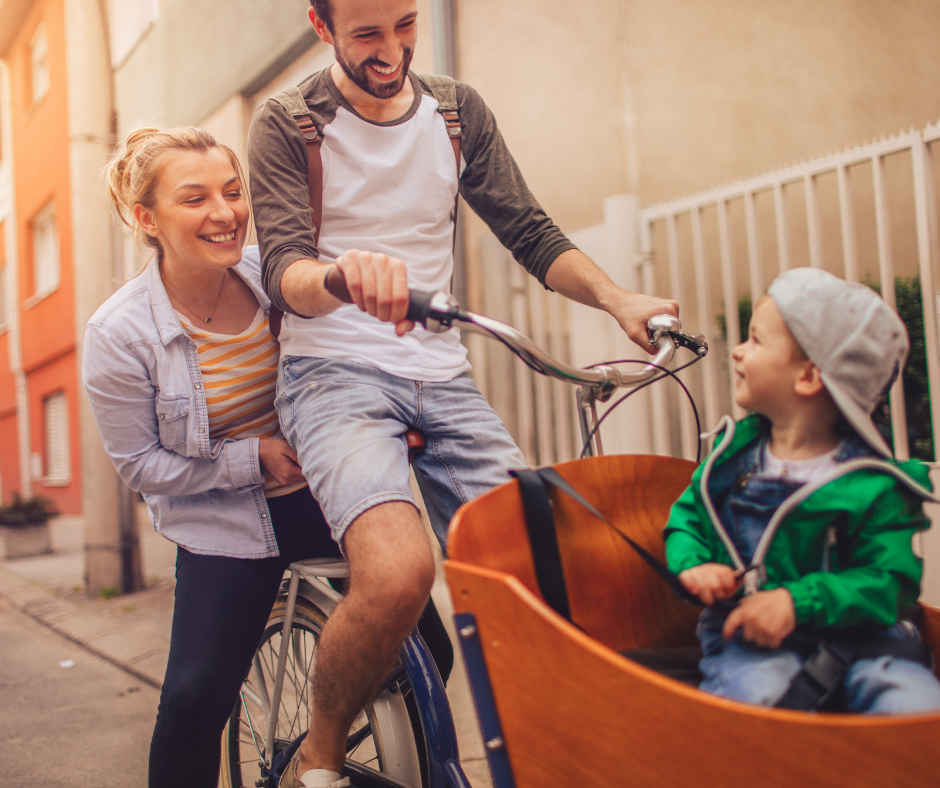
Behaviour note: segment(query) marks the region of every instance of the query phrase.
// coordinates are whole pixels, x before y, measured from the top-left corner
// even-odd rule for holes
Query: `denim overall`
[[[699,667],[705,678],[699,688],[725,697],[763,705],[774,705],[787,689],[808,654],[789,649],[786,640],[779,649],[766,649],[745,641],[739,629],[729,642],[721,634],[726,614],[706,608],[700,616],[697,632],[704,654]],[[749,565],[765,528],[777,508],[803,484],[782,478],[768,478],[760,475],[766,438],[761,438],[720,470],[736,480],[719,508],[719,517],[745,564]],[[925,667],[907,660],[882,657],[857,661],[850,668],[845,681],[849,711],[898,713],[940,706],[940,688]],[[853,434],[841,443],[834,456],[836,463],[871,454],[871,450]],[[883,634],[898,637],[917,637],[903,622],[899,622]]]

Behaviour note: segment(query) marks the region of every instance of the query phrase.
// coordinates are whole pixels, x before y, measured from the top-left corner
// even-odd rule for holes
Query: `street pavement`
[[[45,788],[97,788],[145,786],[149,743],[168,654],[174,585],[175,546],[154,533],[142,506],[138,517],[145,590],[107,600],[91,598],[84,593],[83,518],[61,517],[51,523],[53,551],[51,555],[0,561],[0,784],[5,788],[36,785]],[[455,668],[447,690],[455,721],[464,769],[474,788],[491,788],[491,780],[459,647]],[[454,642],[452,604],[441,572],[432,594]],[[42,759],[54,751],[56,767],[45,772]],[[73,659],[73,667],[58,666]]]
[[[15,609],[6,599],[0,598],[0,696],[3,702],[0,717],[0,782],[7,788],[38,786],[61,788],[123,788],[146,785],[149,743],[159,692]]]

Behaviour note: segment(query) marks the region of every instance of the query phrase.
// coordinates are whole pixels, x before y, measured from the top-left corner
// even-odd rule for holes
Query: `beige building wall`
[[[633,192],[647,205],[913,126],[922,127],[940,116],[940,61],[935,52],[940,26],[940,4],[927,0],[882,1],[834,0],[823,4],[802,0],[712,0],[706,4],[682,0],[601,0],[575,5],[563,0],[475,0],[458,4],[459,76],[479,89],[493,111],[532,188],[550,213],[568,230],[600,222],[604,197]]]

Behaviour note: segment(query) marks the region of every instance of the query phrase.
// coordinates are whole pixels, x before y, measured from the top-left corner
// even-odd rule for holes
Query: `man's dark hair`
[[[310,3],[318,17],[323,21],[330,32],[333,33],[332,7],[331,0],[310,0]]]

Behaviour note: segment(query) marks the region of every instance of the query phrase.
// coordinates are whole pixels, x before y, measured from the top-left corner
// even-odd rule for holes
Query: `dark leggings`
[[[176,568],[177,581],[169,657],[150,751],[149,788],[216,788],[218,781],[222,733],[263,632],[286,568],[292,561],[340,554],[317,503],[306,488],[289,495],[267,500],[280,554],[275,558],[245,559],[195,554],[179,547]],[[453,663],[452,646],[432,602],[418,624],[446,681]]]

